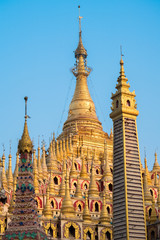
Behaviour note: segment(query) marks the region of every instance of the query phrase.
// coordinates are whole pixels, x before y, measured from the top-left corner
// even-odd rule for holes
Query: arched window
[[[78,211],[81,211],[81,205],[79,203],[78,207]]]
[[[38,201],[36,200],[35,200],[37,208],[38,206]]]
[[[86,235],[86,238],[87,240],[91,240],[91,234],[89,230]]]
[[[99,212],[99,205],[96,201],[95,206],[95,212]]]
[[[112,185],[111,182],[108,186],[109,190],[112,191]]]
[[[73,185],[75,186],[75,189],[77,187],[77,183],[75,181]]]
[[[48,229],[48,232],[49,236],[53,237],[53,231],[51,227]]]
[[[151,217],[152,209],[150,207],[149,212],[149,217]]]
[[[88,188],[87,184],[84,184],[84,189],[87,189]]]
[[[153,197],[153,192],[150,188],[150,192]]]
[[[57,185],[58,185],[58,178],[56,177],[54,177],[54,184]]]
[[[99,174],[99,170],[97,168],[96,170],[96,174]]]
[[[116,107],[117,109],[119,105],[119,101],[117,99],[116,103]]]
[[[151,240],[156,240],[155,236],[155,232],[153,230],[151,233]]]
[[[106,238],[104,239],[108,240],[111,240],[111,235],[107,230],[106,234]]]
[[[75,228],[71,225],[69,229],[69,238],[73,239],[74,237],[75,239]]]
[[[54,208],[54,203],[52,199],[51,204],[52,208]]]
[[[76,169],[77,171],[77,165],[78,164],[74,163]]]
[[[130,106],[130,102],[131,101],[127,100],[127,106],[131,107]]]
[[[110,214],[110,210],[109,206],[107,206],[107,210],[108,214]]]

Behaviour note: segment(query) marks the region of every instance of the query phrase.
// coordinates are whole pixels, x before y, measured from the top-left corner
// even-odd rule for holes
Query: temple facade
[[[26,166],[30,162],[33,172],[25,176],[29,178],[28,184],[33,182],[33,189],[27,188],[26,193],[30,193],[35,200],[30,207],[33,211],[32,215],[38,230],[37,236],[43,237],[38,239],[60,239],[109,240],[113,239],[113,143],[113,136],[112,129],[109,134],[103,131],[102,125],[96,114],[95,106],[88,89],[87,80],[91,70],[87,65],[87,52],[82,43],[82,34],[80,29],[78,46],[75,52],[75,57],[76,61],[72,71],[76,79],[76,86],[72,101],[69,106],[68,117],[63,126],[62,133],[55,139],[54,135],[47,149],[43,146],[26,152],[22,151],[21,144],[17,150],[15,171],[12,174],[12,157],[10,152],[9,157],[9,164],[7,169],[5,169],[6,156],[4,151],[0,163],[0,176],[1,180],[0,203],[0,239],[14,239],[8,236],[14,234],[14,224],[19,224],[24,225],[25,216],[22,222],[19,212],[21,206],[22,216],[28,196],[24,197],[24,202],[19,206],[19,197],[25,188],[22,184],[21,178],[23,174],[22,168],[25,168],[24,173],[27,173]],[[138,182],[141,194],[138,197],[137,205],[141,205],[143,212],[141,216],[137,213],[142,221],[142,231],[145,239],[146,235],[145,225],[147,225],[148,239],[160,239],[160,225],[159,221],[160,215],[160,184],[159,180],[160,168],[157,159],[157,155],[155,152],[155,162],[152,171],[149,171],[147,167],[147,159],[145,159],[145,167],[144,169],[138,157],[134,173],[138,173]],[[125,211],[132,221],[131,206],[117,205],[119,213]],[[118,126],[115,121],[114,131],[124,131],[123,126]],[[122,187],[129,187],[127,179],[133,176],[126,176],[126,180],[122,182]],[[120,65],[120,77],[122,77],[122,59]],[[131,96],[131,101],[135,104],[135,95]],[[23,227],[26,232],[32,229]],[[127,126],[132,120],[126,120]],[[133,132],[137,132],[135,124]],[[29,219],[29,209],[26,216]],[[30,233],[33,239],[35,234]],[[25,239],[22,234],[20,239]],[[131,151],[127,147],[125,151]],[[128,225],[126,231],[130,231]],[[115,104],[121,104],[121,102],[117,103],[115,100]],[[126,237],[124,235],[124,239],[131,239]],[[114,118],[112,111],[112,119]],[[114,201],[117,202],[116,197]]]

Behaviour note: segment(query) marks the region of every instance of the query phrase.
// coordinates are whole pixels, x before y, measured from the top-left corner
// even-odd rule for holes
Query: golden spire
[[[46,204],[43,211],[44,216],[49,219],[53,218],[52,209],[51,211],[51,206],[49,198],[49,185],[47,186],[46,195]]]
[[[78,177],[77,180],[77,185],[75,195],[75,197],[77,197],[81,198],[82,196],[82,191],[80,181],[80,177]]]
[[[40,147],[38,143],[38,169],[39,179],[42,179],[43,177],[42,168],[40,154]]]
[[[155,207],[155,200],[153,195],[152,206],[152,210],[151,214],[150,221],[151,224],[157,221],[157,215]]]
[[[65,183],[66,169],[66,164],[64,159],[63,161],[62,174],[62,178],[60,187],[60,191],[59,192],[60,196],[64,196],[65,194]]]
[[[27,117],[28,119],[27,110],[27,103],[28,97],[24,97],[25,101],[25,120],[23,133],[21,139],[22,140],[19,140],[18,148],[19,152],[19,153],[27,151],[28,152],[32,152],[33,145],[29,135],[27,123]]]
[[[8,188],[6,175],[5,170],[5,156],[3,152],[2,161],[3,166],[2,173],[2,185],[5,190],[9,189]]]
[[[100,223],[106,225],[110,223],[110,219],[108,215],[108,213],[106,207],[106,202],[105,195],[103,192],[103,197],[102,208],[100,218]]]
[[[89,187],[89,192],[88,190],[89,197],[98,197],[99,195],[98,188],[96,183],[95,174],[95,170],[94,165],[92,160],[91,175]]]
[[[57,163],[56,159],[55,150],[53,153],[53,143],[51,142],[49,150],[48,162],[47,165],[48,171],[53,172],[54,171],[58,171]]]
[[[145,169],[147,176],[147,181],[149,185],[152,185],[151,178],[149,174],[147,163],[147,160],[145,156]]]
[[[86,192],[85,194],[85,204],[83,212],[83,218],[84,222],[91,223],[91,217],[88,205],[88,196]]]
[[[75,166],[73,154],[72,155],[72,165],[70,173],[70,177],[77,177],[77,172]]]
[[[116,118],[116,116],[121,114],[124,113],[136,116],[140,113],[139,112],[137,109],[137,106],[135,98],[136,97],[135,92],[136,91],[130,92],[129,88],[130,88],[129,82],[128,84],[127,82],[128,80],[125,75],[124,68],[124,63],[121,54],[120,67],[120,75],[117,80],[116,90],[117,88],[117,90],[115,94],[112,94],[112,98],[111,96],[112,101],[112,105],[111,109],[112,111],[110,115],[110,116],[112,119]]]
[[[153,171],[159,171],[160,169],[160,167],[157,160],[157,153],[155,151],[155,160],[153,168]]]
[[[148,186],[147,175],[147,163],[145,160],[145,165],[144,180],[144,198],[145,202],[151,202],[152,201],[152,197],[149,190]]]
[[[88,175],[85,163],[85,159],[83,155],[81,158],[82,162],[81,170],[80,174],[80,178],[83,178],[88,179],[89,177],[89,175]]]
[[[43,178],[46,179],[48,178],[47,165],[46,164],[45,151],[45,147],[43,144],[42,151],[43,151],[42,158],[42,166],[43,174]]]
[[[113,177],[113,176],[110,170],[108,157],[107,150],[107,142],[105,138],[104,146],[105,144],[104,149],[104,156],[105,164],[103,176],[106,180],[114,178]]]
[[[9,156],[9,160],[8,173],[8,178],[7,176],[8,180],[8,189],[13,189],[13,180],[12,167],[12,157],[10,152]]]
[[[49,186],[50,194],[54,195],[53,194],[55,193],[54,188],[53,178],[51,173],[50,172],[50,177]]]
[[[19,154],[17,150],[16,157],[16,164],[14,173],[13,182],[13,189],[15,193],[17,181],[18,171],[19,158]]]
[[[87,52],[83,45],[82,40],[81,21],[82,17],[79,16],[79,27],[80,25],[79,34],[79,41],[77,49],[75,50],[75,54],[76,62],[75,67],[72,68],[72,72],[76,78],[76,85],[75,92],[69,107],[68,118],[66,122],[64,124],[63,130],[67,130],[71,126],[67,123],[72,121],[76,122],[77,120],[89,120],[88,124],[94,123],[101,130],[103,129],[102,128],[101,124],[98,119],[96,113],[95,106],[91,97],[89,91],[87,83],[87,78],[91,72],[91,68],[88,67],[86,57],[87,59]],[[78,121],[77,126],[80,122]]]
[[[33,153],[33,167],[34,181],[34,187],[36,195],[38,192],[39,194],[39,188],[38,179],[38,175],[37,162],[36,155],[36,151],[34,148]]]
[[[65,214],[65,217],[70,218],[75,217],[75,213],[72,200],[71,200],[70,196],[69,181],[69,173],[67,169],[66,174],[66,178],[65,191],[65,195],[62,201],[62,206],[61,211],[64,216]]]

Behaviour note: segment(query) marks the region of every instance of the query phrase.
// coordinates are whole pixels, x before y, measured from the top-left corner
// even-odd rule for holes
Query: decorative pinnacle
[[[28,97],[26,96],[24,97],[25,103],[25,118],[26,120],[28,116],[27,115],[27,103]]]
[[[27,103],[28,97],[24,97],[25,103],[25,121],[23,133],[21,139],[20,141],[19,139],[19,143],[18,147],[19,153],[27,151],[28,152],[32,152],[33,145],[29,135],[27,123],[27,117],[28,119],[27,110]]]

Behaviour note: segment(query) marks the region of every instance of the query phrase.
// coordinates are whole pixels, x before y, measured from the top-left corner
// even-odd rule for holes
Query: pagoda
[[[35,199],[35,193],[33,175],[32,153],[33,145],[29,135],[27,124],[27,97],[25,97],[25,119],[24,128],[21,140],[19,140],[18,151],[19,149],[20,158],[18,172],[17,182],[15,194],[15,201],[13,213],[12,217],[5,234],[2,239],[5,240],[18,239],[22,240],[27,239],[27,240],[32,239],[37,239],[46,240],[48,239],[39,221],[37,213],[37,209]]]
[[[113,170],[114,168],[113,177],[113,234],[114,240],[127,239],[125,240],[133,239],[146,240],[146,226],[145,217],[144,202],[142,182],[141,171],[141,164],[140,159],[138,139],[136,119],[139,113],[137,109],[135,98],[135,91],[130,92],[129,88],[130,86],[124,72],[124,63],[121,55],[120,66],[120,75],[118,78],[116,88],[117,90],[115,94],[112,94],[112,111],[110,115],[113,121],[114,135],[114,148],[113,152],[114,156],[113,161]]]

